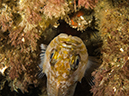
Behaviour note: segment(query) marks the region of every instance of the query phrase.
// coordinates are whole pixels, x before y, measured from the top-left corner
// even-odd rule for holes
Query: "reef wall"
[[[129,0],[0,0],[0,74],[0,90],[4,89],[6,85],[13,91],[19,92],[20,89],[22,93],[29,92],[28,89],[30,85],[34,85],[34,87],[43,86],[42,94],[47,94],[44,92],[45,88],[45,81],[40,80],[37,76],[40,70],[38,66],[40,62],[40,58],[39,56],[41,51],[40,46],[41,43],[47,44],[58,34],[63,30],[68,29],[66,33],[74,35],[80,36],[86,45],[87,46],[91,46],[92,39],[94,42],[94,49],[97,45],[97,50],[102,53],[98,57],[102,60],[102,64],[97,70],[92,73],[95,78],[95,84],[91,90],[94,96],[121,96],[119,95],[125,96],[129,96],[129,74],[128,76],[129,67],[128,69],[129,63]],[[94,55],[94,53],[91,49],[91,47],[88,47],[90,54]],[[99,44],[100,37],[103,43]],[[91,32],[96,30],[98,32]],[[66,27],[70,25],[70,28]],[[65,24],[61,22],[67,23]],[[59,26],[62,25],[63,27]]]
[[[129,70],[129,24],[129,1],[123,0],[113,0],[109,2],[108,0],[104,0],[100,2],[99,2],[95,9],[96,18],[98,18],[99,26],[99,31],[101,35],[101,37],[103,41],[103,45],[101,50],[102,56],[102,60],[103,60],[102,64],[96,71],[92,73],[95,78],[94,83],[95,81],[95,86],[92,87],[93,96],[128,96],[129,94],[129,78],[128,74]]]

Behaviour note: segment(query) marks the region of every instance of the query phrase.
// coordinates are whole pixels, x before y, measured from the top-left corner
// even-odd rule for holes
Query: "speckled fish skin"
[[[46,50],[44,62],[43,67],[43,72],[46,74],[47,78],[47,92],[48,96],[73,96],[74,94],[75,88],[78,81],[80,81],[80,83],[84,75],[88,60],[88,55],[87,50],[82,40],[78,37],[69,35],[62,33],[56,37],[51,41]],[[79,59],[79,63],[78,61]]]

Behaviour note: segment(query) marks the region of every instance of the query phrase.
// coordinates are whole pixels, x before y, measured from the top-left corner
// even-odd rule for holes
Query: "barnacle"
[[[79,32],[79,30],[82,31],[86,30],[86,28],[91,26],[93,19],[93,10],[80,10],[75,13],[73,13],[74,15],[70,17],[67,17],[65,20],[71,27],[77,29]]]

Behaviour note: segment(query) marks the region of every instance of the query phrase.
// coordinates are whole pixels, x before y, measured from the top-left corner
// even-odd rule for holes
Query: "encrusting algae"
[[[94,85],[91,91],[93,92],[93,96],[128,96],[129,94],[129,81],[128,74],[129,68],[128,70],[129,52],[129,26],[128,28],[129,20],[129,2],[125,0],[119,0],[119,2],[117,2],[114,0],[112,0],[112,2],[107,1],[109,0],[104,0],[100,2],[99,2],[95,9],[97,19],[99,19],[99,30],[101,34],[101,38],[103,38],[103,44],[101,52],[102,52],[102,58],[103,62],[101,66],[94,72],[93,71],[93,75],[95,78],[94,83],[95,81],[95,87]]]
[[[41,43],[48,44],[57,35],[62,32],[70,34],[75,35],[81,38],[84,43],[87,47],[88,55],[93,55],[102,60],[102,65],[96,70],[92,74],[94,77],[94,85],[91,90],[94,96],[129,96],[129,78],[128,74],[129,68],[128,69],[129,61],[129,26],[129,1],[127,0],[1,0],[0,3],[0,74],[0,95],[6,94],[6,96],[9,94],[13,94],[13,96],[19,96],[19,94],[24,94],[28,91],[29,96],[33,94],[32,88],[38,93],[35,95],[46,95],[46,78],[44,77],[40,79],[38,76],[40,69],[38,65],[41,63],[40,56],[41,51],[40,47]],[[3,93],[10,88],[9,93]],[[102,40],[104,45],[100,42]],[[83,94],[85,96],[88,94]],[[41,92],[40,94],[39,89]]]

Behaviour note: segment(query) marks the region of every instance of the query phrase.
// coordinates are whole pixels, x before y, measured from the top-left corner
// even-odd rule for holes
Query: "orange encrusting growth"
[[[84,13],[83,11],[78,11],[78,12],[74,14],[72,18],[70,19],[71,21],[71,25],[75,27],[79,26],[78,25],[78,23],[74,21],[75,16],[76,17],[79,17],[85,14]]]

